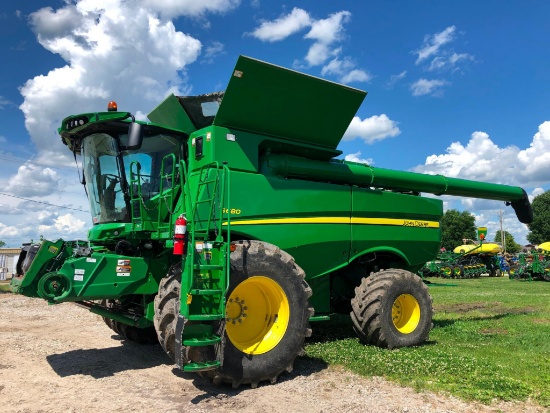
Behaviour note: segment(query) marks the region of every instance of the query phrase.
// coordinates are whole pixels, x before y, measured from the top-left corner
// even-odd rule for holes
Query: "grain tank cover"
[[[280,67],[244,56],[240,56],[231,77],[220,107],[214,120],[214,125],[244,130],[256,133],[274,136],[302,143],[336,149],[342,137],[366,95],[366,92]]]

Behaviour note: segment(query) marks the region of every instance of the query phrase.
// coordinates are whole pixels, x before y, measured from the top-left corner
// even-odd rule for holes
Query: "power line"
[[[38,203],[56,207],[61,208],[83,212],[90,212],[88,211],[74,208],[63,206],[53,204],[41,201],[38,201],[26,198],[8,194],[0,192],[0,195],[21,199],[26,201]]]

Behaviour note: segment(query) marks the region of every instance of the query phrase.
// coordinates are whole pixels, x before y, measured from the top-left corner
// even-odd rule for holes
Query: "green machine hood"
[[[233,72],[220,107],[214,121],[215,125],[244,130],[256,133],[273,136],[303,143],[322,146],[331,149],[336,148],[367,93],[366,92],[300,73],[251,58],[240,56]]]
[[[215,93],[207,95],[184,97],[170,96],[148,115],[151,121],[185,131],[189,134],[196,130],[211,124],[267,135],[334,150],[338,145],[346,130],[366,95],[366,92],[328,81],[247,57],[240,56],[234,69],[225,93]],[[213,101],[222,102],[215,116],[203,117],[197,116],[196,109],[202,103]]]

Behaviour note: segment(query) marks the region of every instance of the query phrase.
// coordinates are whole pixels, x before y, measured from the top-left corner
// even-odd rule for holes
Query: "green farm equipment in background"
[[[459,279],[474,278],[478,278],[483,274],[487,274],[492,277],[504,276],[504,274],[500,265],[499,256],[501,252],[501,248],[498,244],[490,243],[483,243],[487,231],[486,227],[478,227],[478,242],[471,240],[463,240],[464,244],[455,248],[453,251],[441,251],[438,255],[437,259],[428,262],[420,269],[419,274],[424,277],[435,277]]]
[[[529,281],[536,280],[550,281],[550,253],[543,248],[539,248],[530,252],[525,252],[518,254],[517,259],[510,267],[510,280],[525,280]]]
[[[146,343],[158,342],[179,368],[237,386],[243,383],[275,382],[281,373],[292,370],[294,359],[303,352],[304,339],[311,334],[310,321],[328,320],[336,312],[350,314],[355,331],[364,343],[389,348],[419,345],[426,340],[432,326],[432,299],[417,270],[437,256],[441,242],[442,200],[420,196],[421,192],[502,200],[513,207],[520,222],[532,222],[532,208],[523,188],[384,169],[336,159],[343,153],[336,148],[367,93],[243,56],[239,58],[224,93],[182,97],[171,95],[149,114],[150,122],[135,121],[130,112],[118,112],[113,102],[109,111],[74,115],[64,119],[58,132],[74,157],[80,155],[93,223],[86,246],[60,240],[25,246],[11,285],[14,292],[55,303],[74,302],[103,317],[108,327],[129,340]]]

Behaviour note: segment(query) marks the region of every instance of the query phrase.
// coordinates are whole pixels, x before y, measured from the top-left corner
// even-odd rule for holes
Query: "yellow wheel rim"
[[[392,308],[392,319],[394,325],[398,331],[404,334],[409,334],[413,332],[419,324],[420,318],[420,306],[417,300],[411,294],[403,294],[398,296],[394,302]]]
[[[226,309],[226,332],[233,345],[239,350],[247,354],[263,354],[275,348],[283,337],[288,326],[290,312],[288,298],[278,283],[267,277],[261,276],[254,276],[240,283],[233,291],[227,300]]]

